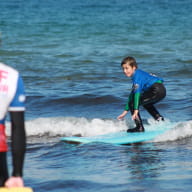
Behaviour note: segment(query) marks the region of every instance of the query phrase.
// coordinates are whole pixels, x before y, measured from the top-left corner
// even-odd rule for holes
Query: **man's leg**
[[[160,115],[160,114],[154,106],[153,104],[146,104],[148,105],[143,105],[143,106],[154,119],[158,121],[163,120],[165,119],[161,116],[163,115]]]
[[[154,106],[154,104],[158,102],[163,99],[166,95],[166,90],[163,84],[159,83],[155,83],[148,91],[144,92],[144,93],[141,98],[141,103],[145,109],[150,113],[148,114],[151,114],[154,119],[159,121],[160,120],[164,120],[164,119],[157,110]]]
[[[0,152],[0,185],[1,187],[4,186],[5,181],[8,179],[8,174],[7,161],[6,152]]]
[[[144,129],[141,117],[139,113],[138,114],[138,119],[135,119],[135,121],[136,127],[132,129],[128,129],[127,132],[144,132]],[[132,99],[129,104],[130,111],[133,116],[134,110],[134,108],[133,99]]]

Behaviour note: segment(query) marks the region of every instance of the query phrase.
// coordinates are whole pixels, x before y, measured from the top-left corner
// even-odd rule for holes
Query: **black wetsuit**
[[[144,92],[141,96],[140,101],[140,105],[142,105],[151,115],[156,120],[163,120],[163,118],[155,107],[154,104],[158,102],[163,99],[166,95],[166,90],[163,84],[161,83],[154,83],[148,91]],[[141,129],[141,131],[144,131],[144,127],[143,126],[142,120],[139,113],[138,114],[138,119],[135,120],[136,126],[136,127]],[[132,114],[133,114],[135,109],[134,108],[134,95],[133,93],[131,99],[130,97],[129,108]],[[128,131],[131,132],[131,129]]]
[[[155,120],[159,120],[161,118],[163,121],[163,118],[157,110],[154,105],[156,103],[163,99],[166,95],[166,90],[163,84],[163,79],[137,69],[134,74],[132,78],[133,82],[133,88],[131,93],[129,96],[128,102],[125,108],[125,110],[130,110],[133,116],[134,110],[138,110],[140,105],[141,105],[152,115]],[[139,112],[138,114],[138,119],[135,120],[136,125],[136,129],[129,129],[128,132],[140,131],[144,131],[144,129],[142,121]]]

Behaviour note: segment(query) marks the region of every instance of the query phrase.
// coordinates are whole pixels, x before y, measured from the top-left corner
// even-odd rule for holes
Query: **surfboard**
[[[0,192],[33,192],[33,190],[29,187],[16,187],[10,188],[4,187],[0,187]]]
[[[116,144],[122,145],[125,144],[138,143],[152,140],[158,136],[166,132],[170,128],[163,128],[165,129],[151,130],[147,130],[144,132],[136,132],[132,133],[122,132],[117,132],[103,135],[88,137],[78,137],[74,136],[70,137],[63,137],[59,139],[62,141],[68,143],[77,143],[75,144],[81,143],[85,143],[98,142]]]

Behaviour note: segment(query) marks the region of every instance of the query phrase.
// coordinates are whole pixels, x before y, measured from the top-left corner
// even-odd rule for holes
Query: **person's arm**
[[[129,111],[129,104],[132,99],[133,95],[132,91],[129,95],[127,102],[124,109],[125,111]]]
[[[11,144],[12,152],[12,156],[13,168],[12,177],[11,177],[6,181],[5,186],[8,187],[23,187],[24,185],[23,178],[22,180],[23,172],[23,166],[25,153],[26,147],[26,137],[24,121],[24,112],[22,111],[20,112],[11,112],[11,138],[12,142]]]
[[[128,100],[125,106],[124,111],[116,118],[119,120],[121,120],[125,117],[129,110],[129,103],[132,97],[132,93],[131,92],[128,98]]]
[[[126,111],[121,112],[123,113],[121,114],[117,117],[118,120],[122,120],[126,115],[126,114],[129,112],[125,110]]]
[[[132,116],[133,121],[134,120],[138,118],[139,109],[140,95],[142,95],[138,92],[134,94],[134,112]]]

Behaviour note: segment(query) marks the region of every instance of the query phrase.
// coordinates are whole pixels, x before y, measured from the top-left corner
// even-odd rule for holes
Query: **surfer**
[[[128,112],[130,109],[130,111],[132,115],[132,119],[135,121],[136,127],[132,129],[128,129],[127,132],[142,132],[145,130],[144,129],[141,117],[139,111],[139,106],[142,105],[156,121],[159,121],[164,120],[163,116],[161,115],[155,107],[154,104],[158,102],[163,99],[166,95],[166,90],[163,84],[163,79],[158,77],[154,74],[150,74],[142,70],[138,69],[138,66],[135,59],[132,57],[127,57],[122,60],[121,65],[122,68],[124,73],[127,77],[131,77],[133,83],[131,92],[128,98],[128,101],[125,107],[125,109],[117,118],[120,120],[124,118]]]
[[[23,82],[21,77],[18,72],[14,69],[0,62],[0,185],[1,187],[5,186],[10,188],[11,187],[23,187],[24,185],[22,174],[24,158],[26,146],[26,138],[24,121],[25,101],[25,96]],[[11,136],[12,162],[13,170],[10,178],[8,172],[7,159],[7,155],[8,147],[6,142],[5,127],[5,117],[8,111],[10,112],[11,130]]]

